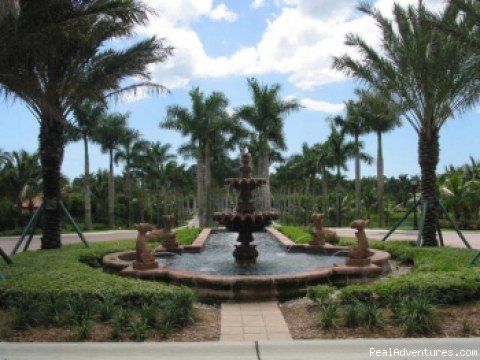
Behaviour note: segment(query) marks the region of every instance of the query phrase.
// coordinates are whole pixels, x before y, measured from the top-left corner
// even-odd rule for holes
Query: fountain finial
[[[248,147],[245,147],[244,152],[244,154],[248,154],[249,152]]]

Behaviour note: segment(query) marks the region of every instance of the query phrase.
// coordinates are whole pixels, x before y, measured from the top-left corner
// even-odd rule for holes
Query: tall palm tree
[[[84,213],[85,228],[91,230],[92,228],[91,192],[90,185],[90,167],[88,141],[94,136],[98,123],[106,114],[106,104],[103,102],[94,102],[88,99],[73,107],[73,111],[75,122],[69,128],[69,132],[70,138],[74,141],[82,140],[84,144],[84,200],[85,215]]]
[[[384,164],[382,142],[382,134],[389,132],[401,124],[400,119],[400,109],[386,96],[379,93],[375,93],[366,91],[360,91],[359,109],[365,121],[366,126],[377,135],[377,200],[378,226],[382,227],[385,226],[384,195]]]
[[[41,170],[39,162],[39,156],[37,153],[31,154],[22,149],[20,152],[14,151],[10,154],[10,159],[6,164],[4,170],[4,186],[6,187],[11,199],[15,202],[18,214],[17,221],[17,226],[22,226],[21,222],[22,216],[22,204],[29,187],[35,186],[39,183],[41,175]]]
[[[281,85],[277,84],[261,86],[256,78],[249,78],[247,81],[252,97],[253,104],[241,106],[236,112],[235,117],[243,120],[253,127],[258,134],[258,139],[260,150],[259,156],[261,172],[259,175],[267,179],[267,185],[260,190],[263,192],[263,202],[266,209],[270,208],[269,170],[270,166],[270,148],[282,150],[286,149],[285,139],[283,133],[283,119],[291,113],[300,109],[301,105],[294,99],[286,100],[280,98]]]
[[[317,157],[318,169],[320,170],[322,179],[322,210],[325,215],[328,211],[328,178],[329,176],[328,169],[335,166],[335,160],[333,156],[328,141],[323,143],[318,143],[312,146],[315,150]]]
[[[145,152],[145,155],[143,159],[142,170],[149,186],[158,210],[157,215],[157,222],[160,226],[161,219],[160,218],[160,204],[166,192],[165,186],[166,184],[166,166],[169,161],[175,159],[175,155],[169,153],[171,146],[170,144],[163,144],[160,142],[154,142],[149,144]]]
[[[130,229],[131,223],[131,203],[132,191],[131,187],[132,175],[132,169],[135,165],[135,163],[140,163],[143,156],[146,152],[148,148],[148,142],[144,140],[140,140],[140,133],[136,130],[127,128],[124,135],[121,138],[116,152],[114,156],[114,161],[117,165],[121,161],[125,163],[124,168],[126,196],[126,208],[127,212],[126,219],[126,227]]]
[[[40,123],[39,150],[42,169],[44,201],[45,205],[42,242],[43,249],[60,247],[60,208],[58,204],[61,189],[60,174],[66,140],[65,131],[68,117],[73,107],[87,98],[99,100],[144,86],[157,91],[163,88],[149,81],[148,65],[166,59],[171,53],[172,49],[154,37],[137,42],[125,49],[114,49],[106,45],[108,40],[132,35],[135,27],[146,23],[150,10],[138,0],[66,0],[62,1],[54,0],[35,1],[31,0],[19,0],[21,10],[18,17],[8,17],[0,22],[0,94],[22,99]],[[130,77],[136,78],[125,87],[121,81]]]
[[[382,52],[378,51],[364,41],[360,36],[352,34],[347,35],[346,44],[357,49],[360,55],[359,59],[346,55],[334,59],[333,67],[365,82],[375,90],[389,95],[404,111],[403,117],[414,129],[418,135],[419,163],[421,171],[422,198],[430,203],[425,215],[425,224],[423,231],[424,246],[438,246],[435,234],[436,210],[434,199],[438,191],[435,173],[439,158],[439,133],[441,128],[457,111],[461,111],[471,106],[478,99],[478,77],[475,72],[475,62],[471,61],[471,51],[453,36],[440,30],[434,23],[454,28],[456,19],[455,12],[449,4],[442,14],[436,15],[426,9],[422,2],[417,5],[404,8],[395,3],[392,21],[377,10],[364,3],[360,6],[360,10],[371,16],[377,23],[382,33]]]
[[[115,227],[114,204],[115,200],[114,177],[114,156],[119,147],[121,142],[128,132],[127,125],[129,114],[114,113],[104,116],[98,125],[95,133],[93,139],[100,144],[102,152],[109,154],[109,168],[108,191],[108,223],[111,230]]]
[[[196,158],[197,182],[197,203],[200,226],[202,227],[207,225],[211,218],[211,165],[213,142],[217,143],[225,137],[231,137],[238,133],[239,127],[231,118],[227,113],[228,100],[222,92],[213,92],[207,98],[198,87],[191,90],[189,94],[192,102],[191,111],[187,108],[176,105],[168,106],[166,119],[160,125],[161,127],[180,131],[183,136],[190,136],[189,143],[183,145],[180,150],[187,157],[192,156]]]
[[[353,136],[355,148],[354,158],[355,162],[355,217],[359,219],[361,211],[361,184],[360,153],[360,136],[366,134],[369,130],[366,125],[365,120],[359,110],[359,103],[352,100],[350,100],[345,103],[346,107],[346,117],[336,116],[334,119],[335,124],[341,127],[346,134]],[[365,158],[366,161],[369,165],[372,161],[371,158]]]
[[[348,141],[346,137],[346,133],[343,128],[338,129],[331,123],[331,132],[327,140],[328,148],[335,165],[336,171],[336,189],[337,197],[341,190],[341,181],[342,179],[341,170],[347,170],[346,162],[350,159],[355,157],[357,150],[358,145],[358,153],[359,159],[366,162],[371,161],[371,157],[363,151],[363,143],[359,141],[356,145],[354,141]],[[337,218],[337,226],[340,226],[339,220],[341,219]]]

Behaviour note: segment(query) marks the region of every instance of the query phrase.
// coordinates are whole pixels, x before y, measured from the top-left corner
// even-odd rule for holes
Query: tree
[[[179,151],[187,157],[192,157],[196,158],[197,182],[197,202],[200,226],[205,227],[211,218],[211,164],[213,143],[226,143],[229,141],[224,141],[224,137],[233,137],[240,132],[240,127],[232,120],[227,111],[228,100],[222,92],[212,92],[207,98],[198,87],[191,90],[189,94],[192,102],[191,110],[177,105],[169,106],[167,110],[167,114],[166,118],[160,125],[161,127],[180,131],[183,136],[189,136],[189,142],[181,147]]]
[[[375,93],[366,91],[360,91],[359,110],[365,121],[366,126],[377,135],[377,200],[378,226],[382,227],[385,226],[384,195],[384,164],[382,142],[382,134],[390,131],[400,125],[400,109],[386,96],[379,93]]]
[[[142,3],[136,0],[47,0],[41,1],[19,0],[21,11],[17,17],[8,16],[0,21],[0,94],[22,99],[40,123],[39,152],[42,169],[43,188],[45,208],[43,226],[42,249],[61,247],[60,230],[60,208],[57,204],[61,194],[60,173],[66,139],[67,119],[73,108],[87,98],[98,100],[143,86],[157,91],[163,89],[160,85],[151,83],[147,65],[166,59],[171,53],[172,49],[154,37],[142,40],[125,49],[114,49],[105,44],[108,40],[131,35],[136,26],[146,23],[150,10]],[[140,80],[131,82],[123,88],[121,81],[132,76]]]
[[[120,145],[120,144],[128,132],[127,125],[129,114],[114,113],[104,116],[98,125],[93,139],[100,144],[102,152],[109,154],[109,168],[108,191],[108,224],[111,229],[115,229],[114,202],[115,198],[114,179],[114,156]]]
[[[134,167],[136,163],[141,164],[141,160],[147,151],[149,143],[144,140],[140,140],[140,135],[137,130],[129,129],[127,128],[118,145],[117,150],[114,156],[114,161],[117,165],[122,160],[125,164],[124,169],[126,194],[126,206],[127,210],[126,221],[126,227],[130,229],[131,223],[131,203],[132,191],[131,187],[132,173],[132,167]]]
[[[334,165],[336,169],[336,192],[340,191],[341,170],[347,170],[346,162],[354,156],[355,152],[355,144],[351,141],[347,141],[346,134],[343,129],[339,129],[332,124],[331,123],[330,129],[331,131],[329,137],[327,138],[328,150],[330,155],[334,160]]]
[[[322,178],[322,210],[325,215],[328,211],[328,178],[329,174],[327,169],[331,168],[335,166],[335,160],[331,151],[329,142],[323,143],[318,143],[313,146],[317,155],[318,166],[320,170]]]
[[[421,170],[421,181],[422,199],[427,200],[429,205],[425,215],[425,224],[423,231],[424,246],[438,246],[435,234],[436,210],[434,199],[438,191],[435,173],[439,158],[439,133],[441,128],[456,112],[464,110],[477,101],[478,79],[475,72],[475,62],[471,60],[471,51],[453,36],[439,29],[434,23],[447,27],[456,27],[456,10],[449,4],[442,14],[436,15],[426,9],[421,1],[417,7],[411,6],[404,8],[395,3],[392,21],[364,2],[359,9],[374,18],[382,33],[382,52],[377,51],[359,36],[352,34],[347,35],[346,44],[358,50],[360,58],[353,58],[348,55],[334,58],[333,67],[357,78],[376,91],[390,96],[402,109],[404,118],[418,134],[419,163]]]
[[[160,204],[165,194],[166,176],[166,165],[168,161],[172,160],[176,157],[168,152],[172,146],[169,144],[163,144],[159,142],[154,142],[149,144],[145,152],[144,160],[142,166],[142,170],[151,190],[152,195],[155,200],[157,209],[157,222],[159,225],[161,221],[160,216]]]
[[[368,129],[366,125],[365,120],[360,111],[358,102],[350,100],[345,103],[347,112],[346,117],[336,116],[334,119],[335,124],[341,127],[346,134],[353,136],[355,148],[354,152],[355,166],[355,217],[360,218],[361,196],[361,184],[360,153],[360,146],[359,137],[364,134],[368,133]],[[369,165],[373,161],[370,157],[364,158]]]
[[[106,114],[106,104],[103,102],[94,102],[87,99],[73,108],[75,123],[69,128],[70,138],[74,141],[82,140],[84,144],[84,188],[85,210],[84,214],[85,228],[91,230],[92,228],[91,192],[90,185],[90,174],[89,155],[88,142],[94,135],[96,131],[98,123]]]
[[[366,162],[371,161],[371,157],[362,151],[363,147],[363,143],[358,141],[358,145],[351,141],[347,141],[346,137],[346,133],[344,129],[337,129],[332,123],[331,128],[331,132],[327,140],[327,148],[334,162],[336,170],[336,189],[337,197],[341,190],[341,178],[342,180],[341,171],[342,169],[347,170],[346,162],[350,159],[354,157],[357,152],[357,145],[358,147],[358,153],[359,159]],[[340,226],[339,220],[341,219],[337,218],[337,226]]]
[[[9,195],[12,200],[16,205],[18,214],[17,221],[17,226],[21,227],[23,200],[28,192],[28,188],[37,186],[40,179],[41,171],[39,161],[39,157],[37,153],[31,154],[23,150],[19,151],[20,152],[15,151],[10,154],[10,158],[7,162],[3,171],[4,175],[3,181]]]
[[[286,149],[285,139],[283,133],[283,118],[291,113],[300,109],[300,105],[295,99],[286,100],[282,100],[279,95],[281,88],[279,84],[261,86],[255,78],[249,78],[247,81],[252,97],[253,105],[245,105],[236,110],[235,117],[243,120],[253,127],[258,134],[258,140],[260,151],[259,155],[261,172],[259,175],[267,179],[267,185],[262,188],[264,205],[267,211],[270,207],[269,173],[270,163],[270,148],[282,150]]]

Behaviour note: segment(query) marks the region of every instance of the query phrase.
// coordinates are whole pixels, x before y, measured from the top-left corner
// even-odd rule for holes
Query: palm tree
[[[39,156],[37,153],[31,154],[23,150],[17,152],[15,151],[10,154],[10,159],[6,164],[4,170],[4,184],[11,198],[16,204],[18,215],[17,226],[22,226],[21,222],[22,216],[22,207],[24,199],[29,187],[33,187],[39,183],[41,172],[39,161]]]
[[[465,174],[460,171],[454,171],[446,174],[445,180],[441,183],[440,188],[440,192],[443,196],[447,202],[447,206],[451,206],[453,208],[454,218],[458,223],[461,219],[462,211],[467,201],[468,193],[469,182],[465,178]]]
[[[95,133],[93,139],[100,144],[102,152],[109,154],[109,168],[108,191],[108,223],[110,228],[114,229],[115,225],[114,216],[114,202],[115,198],[114,179],[114,156],[127,132],[127,122],[129,114],[114,113],[104,116],[98,125]]]
[[[261,86],[255,78],[249,78],[247,81],[252,97],[253,104],[241,106],[236,112],[235,117],[243,120],[253,127],[258,134],[258,141],[260,149],[259,155],[261,172],[259,175],[267,179],[267,185],[262,188],[263,194],[263,202],[266,209],[270,209],[269,169],[270,167],[270,148],[282,150],[286,149],[285,139],[283,133],[283,118],[291,113],[300,109],[301,105],[295,99],[286,100],[282,100],[279,95],[281,88],[279,84]]]
[[[351,141],[347,141],[345,131],[342,129],[338,129],[331,123],[330,130],[330,134],[327,140],[328,148],[330,155],[334,160],[336,171],[336,189],[337,193],[340,190],[341,170],[347,170],[346,162],[350,159],[355,156],[355,143]]]
[[[158,211],[157,214],[157,222],[160,226],[161,219],[160,218],[160,204],[165,194],[166,176],[166,170],[165,170],[167,162],[174,159],[175,155],[169,153],[171,146],[170,144],[163,144],[159,142],[154,142],[149,144],[145,152],[145,155],[143,159],[142,170],[144,174],[145,178],[149,180],[151,192],[155,200]]]
[[[84,187],[85,211],[84,220],[86,229],[91,230],[92,228],[91,192],[90,185],[90,176],[89,153],[88,142],[94,135],[97,128],[97,124],[106,114],[106,104],[103,102],[94,102],[87,99],[73,108],[75,123],[70,126],[69,129],[70,138],[74,141],[82,140],[84,144]]]
[[[379,93],[361,91],[357,93],[361,96],[359,102],[360,111],[367,127],[377,135],[377,200],[378,226],[382,227],[385,226],[384,195],[384,164],[382,142],[382,134],[391,131],[401,124],[400,119],[400,109],[387,97]]]
[[[144,140],[140,140],[140,134],[137,130],[129,129],[127,128],[124,135],[120,140],[117,150],[114,156],[114,161],[117,165],[122,160],[125,164],[124,169],[125,177],[126,199],[126,208],[127,212],[126,219],[126,227],[130,229],[131,221],[131,203],[132,191],[131,187],[132,173],[132,168],[138,163],[140,163],[148,148],[148,142]]]
[[[60,208],[58,204],[61,190],[60,173],[66,140],[65,131],[68,117],[74,107],[86,98],[99,100],[144,86],[157,91],[164,88],[150,82],[148,65],[166,59],[171,53],[172,49],[154,37],[139,41],[126,49],[113,49],[105,45],[108,40],[132,35],[135,26],[146,23],[150,10],[138,0],[115,0],[106,2],[102,0],[47,0],[41,1],[19,0],[21,10],[18,17],[8,17],[0,22],[0,94],[22,99],[40,123],[39,151],[42,168],[43,188],[45,208],[43,226],[42,249],[61,247],[60,230]],[[131,82],[123,88],[121,81],[132,76],[141,80]]]
[[[335,124],[341,127],[345,133],[354,137],[355,151],[354,157],[355,163],[355,217],[360,218],[361,196],[361,189],[360,146],[359,137],[367,133],[369,129],[366,126],[365,120],[359,110],[359,104],[351,100],[350,100],[345,103],[347,112],[346,117],[336,116],[334,119]],[[366,158],[366,161],[369,165],[372,161],[372,158]]]
[[[210,194],[211,182],[211,168],[212,150],[216,143],[223,142],[223,138],[228,136],[232,137],[239,133],[239,127],[230,117],[227,112],[228,100],[222,92],[214,92],[207,97],[196,87],[189,92],[192,103],[192,110],[176,105],[168,107],[166,119],[160,125],[161,127],[180,131],[183,136],[190,136],[189,142],[181,147],[179,151],[187,157],[195,157],[197,162],[196,166],[197,174],[197,203],[200,226],[202,227],[207,225],[211,218],[211,198]]]
[[[434,199],[438,191],[435,173],[439,158],[439,132],[444,123],[456,113],[469,107],[478,99],[478,79],[469,49],[458,41],[453,35],[447,34],[432,24],[438,23],[447,27],[454,27],[456,18],[450,4],[441,15],[436,15],[426,9],[421,1],[417,7],[411,6],[404,8],[395,3],[392,21],[365,3],[361,3],[360,10],[373,17],[381,29],[383,52],[378,52],[364,41],[360,36],[352,34],[347,35],[346,44],[355,47],[359,52],[361,58],[355,59],[348,55],[335,58],[333,66],[351,76],[358,78],[380,93],[388,94],[404,111],[403,117],[414,129],[418,135],[419,163],[421,171],[422,198],[428,202],[423,231],[424,246],[438,246],[435,234],[436,210]]]
[[[333,158],[329,142],[325,142],[323,143],[318,143],[312,146],[314,147],[317,157],[318,167],[321,173],[322,179],[322,210],[325,215],[328,211],[328,178],[330,174],[328,173],[328,169],[335,166],[335,159]]]
[[[358,141],[358,145],[351,141],[347,141],[346,137],[346,133],[343,128],[337,129],[332,122],[331,127],[331,132],[327,140],[327,146],[336,168],[336,189],[337,197],[341,190],[341,182],[342,178],[341,171],[342,169],[347,170],[346,162],[357,154],[357,145],[358,147],[358,156],[361,161],[371,162],[371,156],[362,151],[363,147],[363,143]],[[339,220],[341,219],[337,218],[337,226],[340,226]]]

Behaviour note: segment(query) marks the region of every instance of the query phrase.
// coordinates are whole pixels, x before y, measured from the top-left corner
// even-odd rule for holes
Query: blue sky
[[[255,76],[264,84],[281,83],[283,97],[294,97],[304,105],[303,109],[285,119],[285,132],[288,149],[285,155],[300,152],[303,141],[309,144],[323,141],[329,136],[327,118],[343,112],[343,102],[354,98],[353,91],[358,84],[330,68],[332,56],[351,51],[343,45],[344,35],[349,32],[359,33],[371,44],[378,44],[378,32],[372,20],[355,11],[356,1],[348,0],[164,0],[145,1],[158,12],[146,27],[136,29],[139,37],[154,34],[165,39],[175,47],[174,55],[165,63],[152,66],[153,79],[169,88],[171,94],[151,97],[142,94],[111,104],[110,111],[130,112],[130,126],[139,130],[147,140],[171,143],[174,151],[184,140],[176,132],[158,128],[158,124],[164,119],[167,106],[175,104],[189,107],[189,90],[197,85],[207,94],[213,91],[223,91],[230,100],[231,109],[251,102],[246,82],[246,77]],[[477,142],[480,128],[479,110],[473,109],[448,121],[441,133],[440,143],[441,147],[439,172],[448,164],[461,165],[467,162],[469,157],[480,158]],[[34,152],[37,148],[38,123],[21,101],[0,101],[0,148],[9,151],[24,149]],[[417,136],[407,123],[384,137],[385,175],[394,176],[402,173],[418,174],[417,149]],[[67,145],[62,171],[71,179],[83,172],[83,146],[79,143]],[[90,144],[91,170],[108,167],[108,156],[101,153],[97,145]],[[366,151],[376,156],[376,138],[370,134],[364,138]],[[393,0],[376,0],[375,5],[385,13],[390,13]],[[375,175],[375,164],[362,167],[362,175]],[[443,5],[443,0],[429,0],[427,5],[438,11]],[[125,46],[126,41],[120,39],[113,42],[115,47]],[[350,161],[347,176],[353,178],[353,165]],[[402,4],[416,2],[416,0],[402,0]]]

